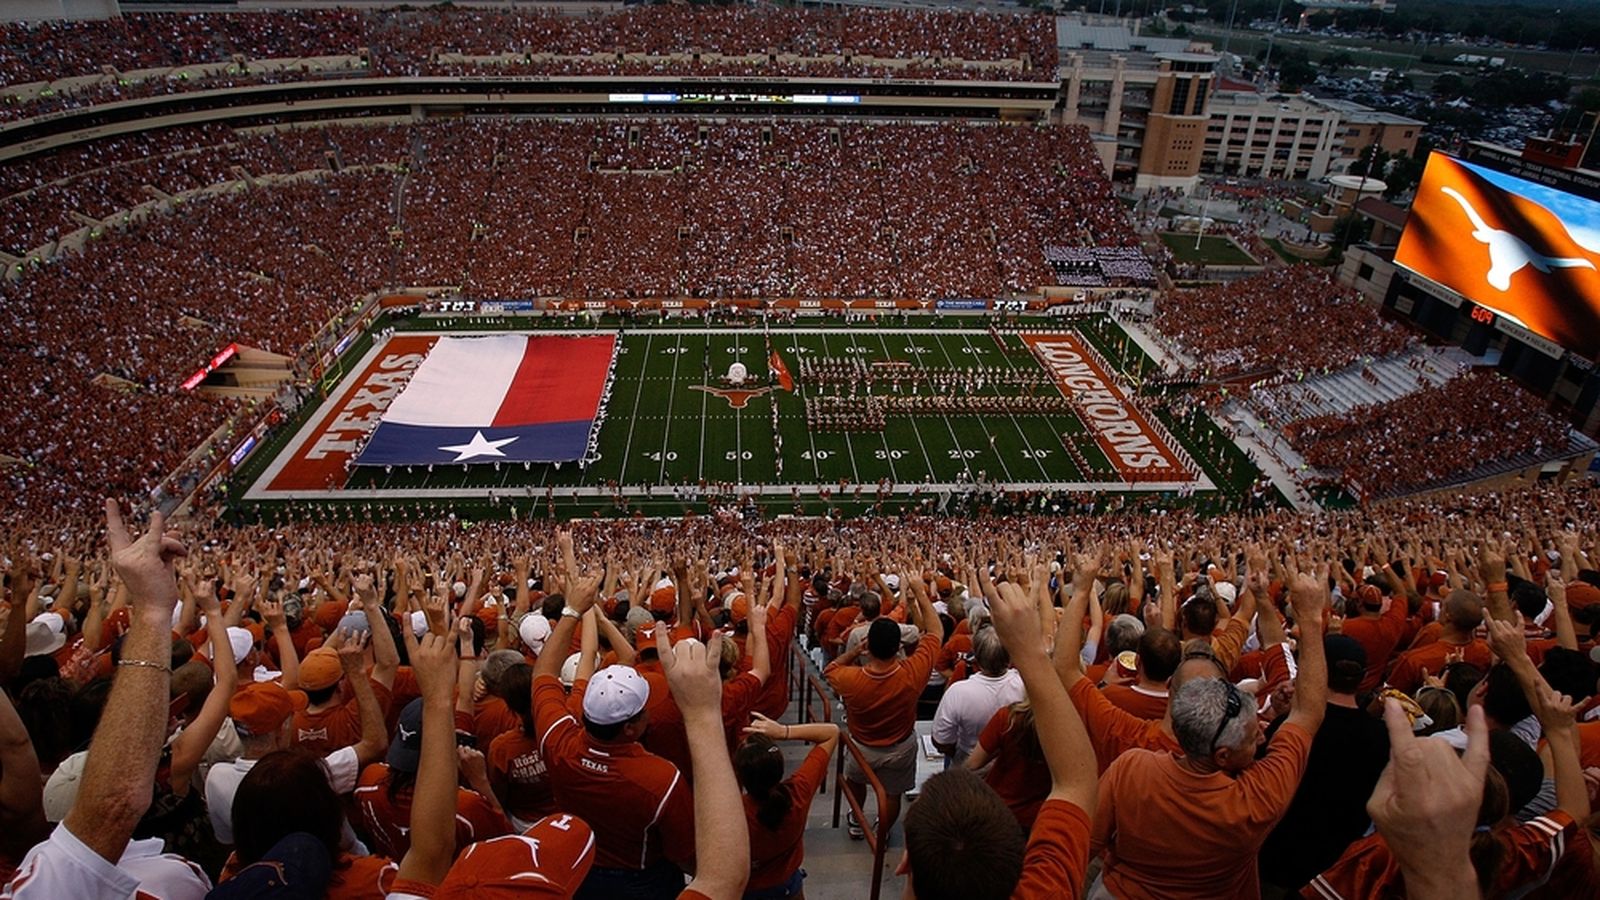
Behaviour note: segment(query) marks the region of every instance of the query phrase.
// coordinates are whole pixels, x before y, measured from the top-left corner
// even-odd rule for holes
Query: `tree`
[[[1340,50],[1329,54],[1322,59],[1322,65],[1328,69],[1334,70],[1353,67],[1356,63],[1354,57],[1347,51]]]
[[[1412,191],[1420,181],[1427,157],[1432,148],[1432,143],[1427,137],[1419,138],[1414,154],[1397,154],[1391,161],[1386,171],[1384,197],[1392,200]]]
[[[1292,93],[1313,82],[1317,75],[1317,69],[1311,62],[1307,53],[1301,48],[1290,48],[1279,61],[1279,87],[1282,91]]]
[[[1447,72],[1440,75],[1435,79],[1432,89],[1434,95],[1447,100],[1464,96],[1468,90],[1468,83],[1459,75],[1452,72]]]

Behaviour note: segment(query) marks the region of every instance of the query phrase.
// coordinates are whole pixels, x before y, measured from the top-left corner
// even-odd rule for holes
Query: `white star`
[[[481,456],[505,457],[505,455],[499,448],[519,439],[518,435],[498,440],[486,440],[481,430],[476,432],[473,439],[469,443],[458,445],[442,446],[437,449],[458,454],[453,462],[461,462]]]

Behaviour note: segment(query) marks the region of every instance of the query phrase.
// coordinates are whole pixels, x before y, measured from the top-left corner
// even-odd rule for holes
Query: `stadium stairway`
[[[866,900],[869,894],[874,854],[866,841],[851,840],[846,829],[845,815],[842,811],[838,828],[831,827],[834,793],[837,788],[834,766],[831,762],[823,791],[813,798],[805,831],[804,890],[807,900]],[[904,848],[903,823],[909,801],[903,807],[900,821],[890,832],[881,881],[881,898],[899,897],[903,881],[894,874]],[[822,683],[820,671],[814,664],[800,662],[801,654],[793,654],[795,668],[791,675],[791,700],[780,722],[799,725],[801,701],[794,697],[795,684],[808,673]],[[783,751],[786,773],[792,774],[810,751],[811,745],[797,740],[779,743]],[[832,720],[842,725],[843,711],[830,692],[823,697],[812,699],[813,710],[828,702]],[[873,807],[869,792],[868,810]],[[836,753],[846,753],[842,745]]]

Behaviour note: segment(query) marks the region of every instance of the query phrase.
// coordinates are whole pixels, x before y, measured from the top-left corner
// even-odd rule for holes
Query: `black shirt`
[[[1301,887],[1334,864],[1350,844],[1366,834],[1372,823],[1364,808],[1389,758],[1389,742],[1385,724],[1362,710],[1329,704],[1322,724],[1314,738],[1300,786],[1285,815],[1263,844],[1258,860],[1261,881],[1291,891]],[[1269,737],[1282,722],[1282,718],[1269,727]]]

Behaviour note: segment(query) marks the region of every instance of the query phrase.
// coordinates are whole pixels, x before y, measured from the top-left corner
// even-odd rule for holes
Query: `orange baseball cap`
[[[289,692],[276,682],[253,682],[243,686],[232,696],[229,706],[229,715],[239,731],[247,735],[265,735],[276,731],[294,712],[293,700]]]
[[[325,600],[316,609],[313,615],[313,622],[326,633],[330,634],[334,632],[347,611],[347,605],[331,600]]]
[[[327,647],[320,647],[307,654],[300,664],[299,677],[300,686],[308,690],[318,690],[330,687],[338,683],[343,673],[337,652]]]
[[[668,586],[655,588],[649,595],[649,607],[652,612],[671,612],[675,609],[677,597],[675,588]]]
[[[748,617],[750,604],[746,594],[739,592],[733,596],[729,605],[729,611],[731,619],[734,623],[745,621]]]
[[[541,819],[520,835],[510,835],[473,843],[463,851],[433,895],[434,900],[490,900],[533,897],[570,898],[582,884],[594,862],[595,840],[591,828],[579,817],[558,813]]]
[[[648,627],[639,627],[635,629],[634,635],[636,652],[643,652],[647,650],[657,650],[656,639],[656,633],[658,628],[662,627],[661,623],[653,623]]]

